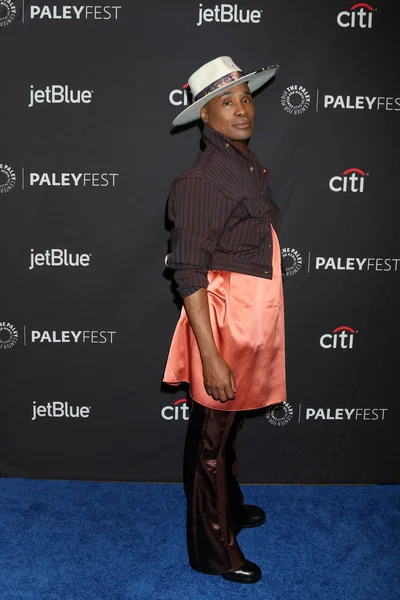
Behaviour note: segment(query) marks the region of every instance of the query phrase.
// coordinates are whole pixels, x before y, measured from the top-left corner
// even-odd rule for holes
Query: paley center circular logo
[[[14,186],[16,182],[16,176],[13,170],[8,165],[4,164],[0,164],[0,193],[5,193],[11,190]]]
[[[18,339],[18,332],[16,328],[12,324],[8,322],[0,322],[0,349],[8,349],[12,347],[17,343]]]
[[[299,252],[293,248],[286,247],[288,248],[283,248],[281,253],[284,260],[285,272],[285,276],[292,276],[296,274],[301,269],[303,262],[302,258]]]
[[[296,84],[287,87],[282,94],[281,99],[281,103],[284,110],[290,114],[298,115],[303,113],[309,108],[311,99],[310,95],[308,91],[305,87]]]
[[[16,14],[16,8],[14,4],[11,0],[0,0],[0,27],[4,27],[12,23],[15,18]]]
[[[287,401],[283,401],[285,402],[280,403],[272,408],[270,408],[266,414],[266,418],[268,422],[272,425],[277,426],[283,426],[289,423],[293,416],[293,409]]]

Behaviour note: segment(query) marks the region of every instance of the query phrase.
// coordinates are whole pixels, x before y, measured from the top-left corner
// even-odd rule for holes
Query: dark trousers
[[[185,445],[183,481],[187,502],[187,542],[190,567],[203,573],[220,574],[232,569],[236,569],[243,565],[244,557],[236,541],[236,536],[243,527],[245,515],[243,497],[237,479],[236,436],[243,423],[243,415],[241,411],[226,411],[207,408],[193,401],[189,420]]]

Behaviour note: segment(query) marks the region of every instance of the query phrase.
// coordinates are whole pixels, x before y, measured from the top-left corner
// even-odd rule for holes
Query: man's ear
[[[208,122],[208,117],[207,110],[204,106],[201,110],[201,111],[200,115],[203,122],[206,123]]]

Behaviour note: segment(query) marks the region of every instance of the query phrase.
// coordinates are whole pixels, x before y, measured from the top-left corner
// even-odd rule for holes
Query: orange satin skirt
[[[171,385],[178,385],[183,382],[189,382],[191,397],[197,402],[207,407],[219,410],[251,410],[286,401],[284,309],[283,289],[281,269],[280,247],[277,235],[271,225],[273,244],[273,279],[269,279],[221,270],[209,270],[208,275],[209,284],[207,289],[211,324],[215,342],[220,353],[234,374],[237,390],[234,400],[222,403],[209,396],[204,387],[202,364],[196,340],[184,307],[176,327],[171,344],[164,374],[163,381]]]

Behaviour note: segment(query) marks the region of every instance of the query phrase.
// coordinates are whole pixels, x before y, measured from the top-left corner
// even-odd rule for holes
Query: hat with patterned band
[[[240,84],[247,82],[251,92],[255,91],[273,77],[279,68],[279,65],[273,65],[251,73],[246,74],[234,63],[230,57],[223,56],[215,59],[205,64],[192,74],[188,80],[188,84],[192,93],[193,99],[193,103],[179,114],[173,121],[173,126],[183,125],[200,118],[200,112],[202,107],[210,100],[228,89]]]

